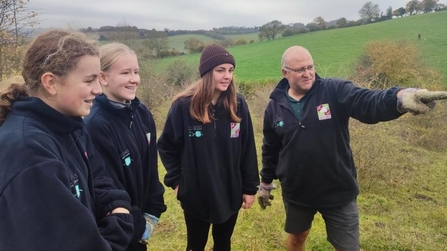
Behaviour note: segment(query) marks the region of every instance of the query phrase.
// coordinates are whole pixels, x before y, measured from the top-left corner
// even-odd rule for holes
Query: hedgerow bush
[[[442,76],[437,72],[424,65],[419,51],[415,45],[411,43],[403,41],[393,41],[387,40],[385,41],[375,41],[366,45],[364,52],[359,58],[354,66],[356,71],[352,78],[355,82],[368,83],[368,87],[381,89],[396,85],[407,87],[418,87],[436,89],[441,85]]]

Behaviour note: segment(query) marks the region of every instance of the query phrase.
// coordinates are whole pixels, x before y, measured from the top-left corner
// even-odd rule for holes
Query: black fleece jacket
[[[133,233],[133,217],[129,214],[107,214],[116,207],[124,207],[130,210],[130,199],[126,193],[115,188],[111,179],[103,176],[103,161],[95,151],[88,134],[84,129],[82,118],[70,118],[53,109],[37,98],[30,97],[13,103],[13,108],[0,129],[0,250],[38,251],[59,250],[69,251],[90,250],[125,250]]]
[[[400,88],[394,87],[387,90],[370,90],[358,87],[354,83],[339,79],[323,79],[317,76],[316,82],[305,96],[306,100],[301,114],[303,119],[298,119],[291,107],[285,93],[289,86],[287,79],[282,79],[272,93],[265,112],[263,130],[264,136],[262,150],[262,161],[263,167],[261,171],[262,182],[271,183],[274,178],[281,181],[282,192],[284,200],[297,205],[320,208],[342,206],[354,200],[359,193],[356,170],[350,145],[350,138],[348,128],[349,118],[354,118],[364,123],[372,124],[397,118],[402,115],[397,110],[397,99],[396,95]]]
[[[158,169],[158,158],[156,144],[156,129],[153,117],[150,111],[136,98],[131,102],[130,107],[125,106],[119,108],[108,100],[106,95],[100,95],[96,97],[91,113],[85,119],[86,127],[98,152],[102,155],[105,161],[108,174],[112,177],[116,186],[121,189],[126,190],[130,197],[132,207],[131,212],[134,217],[135,230],[132,243],[136,243],[140,240],[145,229],[145,220],[142,213],[147,213],[159,217],[167,209],[163,197],[165,189],[159,180]]]
[[[189,112],[190,98],[181,98],[172,105],[167,117],[166,123],[158,142],[160,157],[167,171],[164,181],[166,185],[174,189],[179,184],[179,188],[177,197],[181,204],[184,211],[204,221],[216,224],[224,222],[238,211],[242,204],[242,194],[252,195],[256,194],[259,177],[255,144],[252,124],[248,107],[244,99],[238,94],[238,116],[242,119],[240,123],[234,123],[231,119],[228,111],[222,106],[214,106],[214,118],[211,123],[204,124],[192,118]]]

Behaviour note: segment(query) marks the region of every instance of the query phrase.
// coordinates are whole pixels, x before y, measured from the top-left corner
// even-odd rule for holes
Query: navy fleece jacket
[[[146,222],[143,216],[143,212],[159,217],[167,209],[163,197],[165,189],[159,180],[158,169],[158,157],[156,145],[156,129],[153,117],[147,107],[136,98],[131,102],[130,106],[117,107],[108,100],[106,95],[100,95],[96,97],[91,113],[85,118],[86,128],[90,134],[94,145],[105,161],[107,172],[114,181],[115,185],[119,188],[127,191],[131,199],[132,208],[131,212],[134,217],[135,230],[132,242],[136,243],[140,240],[145,229]]]
[[[286,94],[289,84],[286,78],[282,79],[271,94],[271,99],[265,111],[263,131],[264,135],[262,150],[262,159],[263,167],[261,171],[262,182],[271,183],[273,179],[279,179],[281,183],[283,199],[289,202],[300,206],[321,208],[342,206],[354,200],[359,192],[356,170],[351,149],[348,122],[351,117],[365,123],[372,124],[399,118],[402,114],[397,109],[397,93],[401,88],[395,87],[385,90],[371,90],[358,87],[352,82],[340,79],[323,79],[317,76],[316,82],[305,96],[305,102],[301,114],[301,119],[297,118],[287,99]]]
[[[222,106],[216,105],[213,109],[214,116],[211,123],[204,124],[192,118],[189,112],[190,103],[189,98],[181,98],[174,103],[170,110],[162,133],[158,141],[160,157],[167,171],[164,181],[166,185],[174,189],[179,184],[179,188],[177,197],[181,204],[184,211],[202,220],[215,224],[224,222],[241,208],[243,194],[255,195],[259,184],[259,177],[253,128],[247,103],[239,94],[237,98],[238,104],[237,113],[241,120],[240,124],[232,121],[228,111]]]
[[[56,111],[37,98],[30,97],[13,103],[13,108],[0,129],[0,250],[41,251],[117,250],[125,250],[133,233],[133,217],[129,214],[107,214],[116,207],[130,208],[130,200],[126,193],[115,188],[111,180],[102,175],[102,169],[98,167],[92,173],[92,166],[103,165],[102,159],[96,154],[88,134],[84,129],[82,118],[70,118]]]

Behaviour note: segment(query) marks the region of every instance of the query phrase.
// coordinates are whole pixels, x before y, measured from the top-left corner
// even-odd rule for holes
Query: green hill
[[[370,42],[381,40],[410,41],[420,48],[423,62],[437,70],[447,79],[446,55],[447,47],[447,33],[444,25],[447,20],[447,11],[403,17],[387,21],[353,27],[300,34],[271,41],[266,41],[229,48],[230,52],[235,56],[237,65],[236,76],[238,80],[247,81],[254,81],[277,80],[281,77],[280,68],[281,56],[285,49],[293,45],[302,45],[309,49],[312,54],[317,65],[317,71],[321,76],[346,77],[352,73],[352,65],[361,54],[364,46]],[[167,58],[156,61],[156,70],[162,70],[175,60],[181,58],[194,65],[198,65],[199,53],[172,58]],[[418,40],[418,34],[421,34],[422,39]]]
[[[191,38],[195,38],[205,43],[206,44],[213,42],[215,40],[212,38],[204,35],[192,34],[186,34],[184,35],[180,35],[170,36],[169,39],[169,48],[173,48],[181,52],[188,52],[183,48],[185,47],[184,42],[189,39]],[[249,34],[227,35],[225,35],[226,38],[231,39],[237,40],[240,39],[244,39],[248,42],[250,42],[250,40],[257,41],[258,41],[258,33],[249,33]]]
[[[186,52],[187,51],[183,48],[185,47],[184,42],[189,39],[194,38],[195,38],[207,44],[213,41],[213,39],[209,37],[204,35],[192,34],[186,34],[182,35],[168,36],[169,42],[169,47],[177,50],[182,52]]]

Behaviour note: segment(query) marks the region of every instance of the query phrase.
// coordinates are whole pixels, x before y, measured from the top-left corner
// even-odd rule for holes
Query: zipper
[[[217,127],[215,117],[215,108],[213,104],[212,106],[212,115],[214,130],[214,136],[216,139],[217,135]]]

